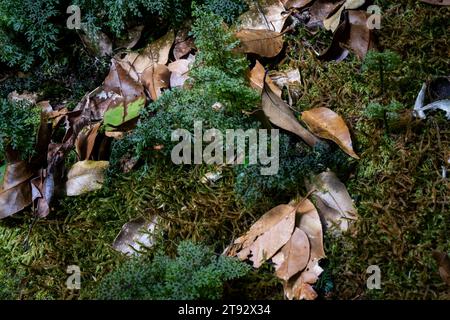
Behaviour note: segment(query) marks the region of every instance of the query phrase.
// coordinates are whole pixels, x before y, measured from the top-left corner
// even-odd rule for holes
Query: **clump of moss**
[[[250,266],[236,259],[220,255],[218,257],[210,248],[187,241],[183,241],[178,246],[176,258],[172,258],[161,253],[156,254],[151,262],[143,259],[134,259],[126,262],[103,279],[98,289],[97,298],[111,300],[134,300],[139,299],[162,300],[218,299],[222,297],[223,286],[224,282],[244,276],[250,270]]]

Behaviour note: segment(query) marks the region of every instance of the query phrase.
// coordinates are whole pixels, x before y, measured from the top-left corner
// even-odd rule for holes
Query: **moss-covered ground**
[[[339,63],[324,63],[317,60],[311,49],[302,45],[304,39],[321,49],[323,38],[329,41],[330,35],[324,32],[313,36],[301,31],[289,36],[285,59],[278,69],[300,68],[302,78],[297,111],[325,105],[343,116],[352,130],[355,149],[361,158],[353,173],[342,177],[355,201],[360,217],[353,232],[337,239],[327,235],[325,239],[325,277],[331,281],[318,282],[323,287],[332,283],[332,290],[319,288],[323,298],[332,299],[450,299],[449,289],[440,278],[432,254],[433,250],[450,251],[450,217],[449,182],[441,176],[441,167],[445,166],[450,155],[449,123],[442,114],[436,113],[421,122],[408,116],[422,83],[432,77],[449,75],[450,10],[413,1],[374,1],[382,7],[382,29],[377,32],[381,48],[393,51],[401,57],[400,65],[386,75],[386,86],[382,91],[377,71],[362,71],[363,62],[354,57]],[[157,161],[145,173],[138,171],[116,178],[102,191],[76,198],[64,199],[55,205],[53,213],[47,219],[37,221],[29,231],[33,221],[27,211],[0,223],[0,298],[25,299],[53,299],[92,298],[96,286],[102,277],[125,259],[110,246],[124,223],[138,216],[160,215],[162,231],[161,242],[169,253],[173,253],[179,240],[188,238],[208,244],[220,252],[237,236],[244,232],[263,213],[277,203],[277,199],[267,199],[250,208],[235,197],[233,171],[225,168],[222,178],[213,186],[199,181],[211,167],[180,167]],[[225,297],[282,298],[282,286],[271,274],[270,265],[244,278],[227,284]],[[386,105],[394,100],[403,105],[402,116],[387,129],[383,122],[368,118],[365,109],[371,101]],[[75,264],[82,269],[82,291],[73,293],[66,288],[66,267]],[[366,286],[368,265],[378,265],[381,270],[382,290],[368,290]]]

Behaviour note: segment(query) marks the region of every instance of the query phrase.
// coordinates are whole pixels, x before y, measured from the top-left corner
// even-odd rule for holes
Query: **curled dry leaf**
[[[155,101],[160,97],[164,89],[168,89],[170,84],[170,78],[171,74],[167,66],[160,64],[155,64],[142,73],[141,80],[144,86],[147,90],[152,100]]]
[[[236,49],[237,52],[246,53],[251,53],[256,54],[262,57],[267,57],[269,58],[277,56],[283,48],[284,43],[283,41],[283,37],[281,33],[269,30],[264,30],[244,29],[236,33],[236,37],[240,40],[240,44]]]
[[[71,168],[68,174],[67,179],[66,188],[67,196],[77,196],[89,192],[101,189],[104,179],[104,175],[105,171],[109,165],[109,161],[91,161],[87,160],[78,162]]]
[[[357,219],[357,211],[351,198],[345,186],[332,171],[326,171],[314,177],[310,180],[306,180],[305,183],[309,191],[313,192],[312,194],[316,202],[319,212],[326,222],[328,227],[336,226],[343,232],[347,231],[349,226],[349,222]]]
[[[323,25],[323,20],[327,18],[332,12],[335,12],[340,5],[344,3],[344,0],[339,1],[325,0],[316,0],[309,9],[310,18],[307,24],[308,28],[313,28],[318,27]]]
[[[90,157],[94,148],[95,142],[99,129],[101,125],[101,122],[88,126],[82,129],[77,138],[75,142],[76,151],[80,160],[89,160]]]
[[[241,15],[238,19],[238,24],[240,29],[270,30],[271,31],[281,32],[285,23],[285,22],[289,15],[282,3],[278,0],[263,0],[258,3],[252,1],[248,11]]]
[[[352,143],[349,130],[343,119],[337,114],[328,108],[320,107],[303,112],[301,118],[312,132],[316,135],[322,138],[331,140],[338,144],[347,154],[354,158],[359,159],[359,158],[353,150]]]
[[[258,92],[262,93],[264,86],[264,81],[269,88],[270,86],[270,88],[275,95],[281,98],[282,93],[281,89],[274,84],[270,77],[266,76],[266,70],[258,60],[256,60],[256,63],[249,73],[249,78],[251,87],[257,90],[258,90]]]
[[[324,26],[326,30],[330,30],[333,32],[335,32],[339,25],[341,17],[342,11],[348,9],[356,9],[364,5],[365,1],[366,0],[346,0],[342,6],[332,15],[328,18],[323,21]]]
[[[293,133],[297,135],[305,141],[308,145],[313,146],[320,140],[317,138],[307,130],[301,126],[297,119],[286,103],[278,96],[273,92],[269,86],[265,85],[262,95],[262,108],[265,115],[266,115],[270,122],[283,129]]]
[[[32,188],[30,183],[33,173],[25,161],[11,163],[6,165],[5,171],[3,177],[3,182],[0,186],[0,220],[19,212],[31,204],[33,200],[32,195]]]
[[[368,28],[367,21],[369,14],[364,11],[353,10],[344,12],[344,20],[338,27],[334,34],[332,42],[329,48],[324,53],[319,56],[320,59],[327,61],[341,61],[345,59],[349,52],[346,47],[351,49],[360,59],[363,59],[369,50],[376,48],[375,41],[373,35],[373,31]]]
[[[122,228],[120,232],[115,239],[112,246],[115,250],[120,252],[126,255],[133,255],[138,256],[140,250],[144,247],[148,248],[152,247],[154,243],[153,234],[155,230],[157,223],[157,218],[156,216],[150,221],[149,221],[141,217],[133,220],[125,224]]]

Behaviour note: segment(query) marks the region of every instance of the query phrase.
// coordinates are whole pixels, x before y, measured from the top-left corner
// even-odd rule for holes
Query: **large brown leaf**
[[[277,56],[283,48],[283,38],[281,33],[269,30],[264,30],[244,29],[236,33],[236,37],[240,40],[240,44],[236,49],[237,52],[246,53],[251,53],[256,54],[262,57],[267,57],[269,58]]]
[[[316,135],[322,138],[331,140],[338,144],[347,154],[354,158],[359,159],[359,158],[353,150],[351,136],[345,121],[339,115],[327,108],[323,107],[319,107],[303,112],[301,118],[312,132]]]
[[[450,286],[450,259],[448,254],[444,252],[434,251],[433,253],[433,257],[434,257],[438,264],[439,269],[439,273],[443,281],[449,286]]]
[[[101,125],[101,122],[85,127],[79,134],[76,140],[75,144],[78,157],[81,161],[85,160],[89,160],[93,151],[95,143],[98,133],[98,131]]]
[[[0,219],[3,219],[21,211],[32,203],[33,200],[32,195],[32,190],[30,180],[32,178],[33,174],[27,163],[23,161],[7,164],[3,178],[3,183],[0,187]]]
[[[320,140],[312,134],[301,125],[287,104],[278,96],[274,93],[268,85],[265,85],[262,95],[262,108],[269,121],[279,127],[283,129],[293,133],[297,135],[305,141],[308,145],[313,146]]]

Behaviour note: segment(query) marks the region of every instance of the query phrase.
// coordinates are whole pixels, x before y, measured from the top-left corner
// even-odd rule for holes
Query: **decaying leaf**
[[[369,29],[367,25],[367,19],[369,18],[369,14],[365,11],[352,10],[344,12],[344,21],[339,25],[334,34],[332,42],[329,48],[318,57],[321,59],[327,61],[341,61],[345,59],[349,52],[347,48],[349,48],[361,59],[363,59],[369,50],[375,49],[376,47],[373,35],[373,30]]]
[[[125,71],[136,81],[140,81],[143,73],[154,64],[159,64],[166,65],[168,61],[170,50],[174,42],[175,36],[173,31],[169,31],[166,35],[151,43],[139,53],[137,52],[131,52],[127,54],[122,58],[117,58],[118,62]]]
[[[185,83],[189,78],[189,70],[190,66],[194,60],[194,56],[191,56],[187,59],[180,59],[169,64],[168,68],[171,73],[170,78],[170,87],[172,88],[179,87],[183,87]]]
[[[327,108],[323,107],[319,107],[306,111],[302,112],[302,121],[304,121],[310,130],[316,135],[322,138],[331,140],[338,144],[347,154],[354,158],[359,159],[359,158],[353,150],[351,136],[345,121],[339,115]]]
[[[140,250],[144,247],[148,248],[152,247],[154,243],[153,234],[155,230],[157,223],[157,218],[156,216],[151,220],[149,221],[141,217],[133,220],[125,224],[122,228],[120,232],[115,239],[112,246],[115,250],[120,252],[126,255],[133,255],[138,256]]]
[[[276,264],[276,275],[280,278],[287,281],[289,279],[297,273],[303,270],[307,266],[310,256],[310,245],[308,237],[304,231],[296,227],[289,241],[283,247],[271,260]],[[277,266],[277,261],[281,262]]]
[[[280,88],[275,85],[271,79],[271,78],[266,76],[266,72],[264,68],[261,63],[257,60],[255,65],[251,70],[249,73],[249,78],[251,87],[257,90],[258,90],[258,92],[262,93],[264,86],[264,82],[266,82],[266,85],[269,86],[273,93],[279,97],[281,97],[282,92]]]
[[[316,201],[316,204],[319,212],[326,222],[329,228],[336,226],[343,232],[348,231],[349,223],[357,219],[357,211],[351,198],[345,186],[332,171],[326,171],[314,177],[310,180],[305,181],[308,190],[313,192],[312,195]]]
[[[236,33],[236,37],[240,40],[240,44],[236,49],[237,52],[246,53],[251,53],[256,54],[262,57],[267,57],[269,58],[277,56],[283,48],[283,37],[281,33],[269,30],[264,30],[244,29]]]
[[[323,21],[324,26],[326,30],[336,31],[340,23],[340,21],[341,15],[343,10],[350,9],[356,9],[362,6],[365,2],[365,0],[346,0],[342,6],[331,16]]]
[[[195,47],[194,39],[187,34],[189,34],[188,30],[180,30],[177,34],[175,41],[173,52],[173,54],[176,60],[178,60],[189,54]]]
[[[66,188],[67,196],[77,196],[89,192],[101,189],[103,184],[105,171],[109,165],[109,161],[93,161],[87,160],[78,162],[71,168],[68,174],[67,179]]]
[[[238,18],[238,22],[239,28],[244,29],[267,30],[281,32],[285,23],[285,22],[289,15],[282,3],[278,0],[262,0],[257,3],[252,1],[248,11],[243,14]]]
[[[155,101],[160,97],[164,89],[168,89],[170,85],[170,79],[171,73],[167,66],[159,64],[155,64],[146,70],[145,70],[141,77],[141,80],[144,86],[147,90],[152,100]]]
[[[313,28],[318,27],[323,25],[323,21],[342,4],[344,3],[344,0],[339,1],[327,0],[315,0],[309,9],[310,18],[307,24],[308,28]]]
[[[271,234],[275,236],[274,232],[275,228],[283,233],[284,235],[282,240],[277,241],[278,250],[280,248],[288,241],[294,228],[295,220],[295,207],[288,205],[279,205],[266,213],[257,221],[255,222],[247,233],[236,240],[233,245],[228,254],[233,256],[236,255],[242,260],[246,260],[255,249],[265,249],[258,245],[261,244],[265,244],[260,242],[257,246],[254,246],[255,241],[265,234]],[[270,257],[265,256],[268,259],[277,252],[275,250]],[[266,241],[270,240],[268,236],[263,239]],[[256,252],[257,256],[263,252]],[[283,226],[286,230],[280,230]],[[258,261],[256,264],[261,265]],[[256,260],[255,256],[252,260]],[[272,247],[270,251],[274,250]],[[256,258],[260,258],[260,256],[256,257]]]
[[[286,103],[278,96],[271,90],[269,86],[265,85],[262,95],[262,108],[269,121],[281,128],[297,135],[305,141],[308,145],[313,146],[319,141],[316,137],[307,130],[301,126],[297,119]]]
[[[126,122],[139,116],[140,110],[145,106],[146,102],[145,94],[142,85],[131,78],[125,70],[113,59],[110,72],[105,80],[100,92],[97,93],[94,97],[94,104],[101,107],[103,111],[104,124],[107,131],[113,130]]]
[[[30,205],[33,201],[30,180],[33,175],[33,173],[25,161],[20,161],[18,162],[11,163],[6,166],[3,178],[3,183],[0,187],[0,220],[19,212]]]
[[[93,151],[95,142],[99,129],[101,125],[101,122],[85,127],[79,134],[75,142],[76,151],[80,160],[89,160]]]

